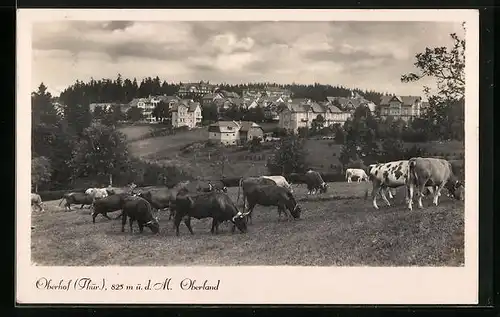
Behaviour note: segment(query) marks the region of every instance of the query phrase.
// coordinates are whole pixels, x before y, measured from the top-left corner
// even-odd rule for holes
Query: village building
[[[395,120],[401,119],[407,122],[408,121],[413,118],[420,117],[421,113],[422,99],[420,96],[399,96],[395,95],[393,96],[382,96],[379,107],[380,107],[380,117],[383,118],[393,117]]]
[[[253,122],[247,121],[219,121],[209,126],[208,131],[208,139],[213,142],[219,143],[226,145],[233,145],[244,144],[250,141],[255,138],[263,139],[264,132],[262,128],[257,124]]]
[[[201,97],[207,94],[209,94],[214,93],[218,86],[211,84],[207,82],[200,81],[199,83],[187,83],[181,84],[177,94],[179,97],[183,98],[187,96],[192,96]]]
[[[172,106],[171,113],[171,118],[172,126],[175,128],[186,126],[191,129],[201,124],[202,120],[201,106],[199,102],[195,102],[192,100],[181,100]]]
[[[297,133],[299,128],[311,128],[313,120],[318,119],[320,115],[323,119],[323,126],[329,126],[336,123],[343,124],[351,115],[349,111],[344,111],[333,105],[329,104],[321,104],[314,102],[309,99],[294,99],[293,102],[287,104],[287,106],[279,111],[279,127]]]

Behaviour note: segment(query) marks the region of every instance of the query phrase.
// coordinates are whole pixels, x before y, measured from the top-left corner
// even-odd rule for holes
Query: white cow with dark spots
[[[402,160],[400,161],[396,161],[385,163],[373,164],[369,166],[369,173],[373,188],[372,192],[373,202],[373,207],[379,210],[376,199],[379,192],[382,198],[389,207],[391,205],[384,192],[387,191],[392,199],[392,194],[389,190],[403,186],[406,186],[408,175],[408,160]]]
[[[108,190],[105,188],[90,188],[85,191],[85,194],[90,195],[93,199],[94,201],[100,199],[107,197],[109,194],[108,195]]]

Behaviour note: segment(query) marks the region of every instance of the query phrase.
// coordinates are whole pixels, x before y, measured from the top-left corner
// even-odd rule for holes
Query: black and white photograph
[[[188,302],[183,296],[200,296],[213,303],[218,293],[229,302],[263,301],[264,294],[247,295],[242,286],[253,280],[292,279],[317,279],[298,294],[289,295],[294,282],[279,282],[276,303],[307,302],[316,283],[320,303],[355,302],[337,295],[356,296],[356,290],[335,284],[350,281],[340,270],[330,282],[326,269],[358,269],[347,274],[361,279],[368,276],[384,283],[370,268],[382,269],[385,275],[400,268],[425,270],[453,282],[457,276],[477,285],[478,151],[478,19],[473,10],[430,10],[382,13],[362,11],[325,10],[315,15],[302,10],[211,10],[209,19],[205,10],[156,10],[150,15],[132,10],[54,10],[53,14],[27,9],[24,27],[28,35],[18,42],[20,88],[18,92],[18,150],[22,149],[17,197],[18,257],[23,257],[25,270],[51,269],[52,279],[39,272],[29,275],[30,300],[57,301],[47,289],[77,288],[76,276],[59,278],[53,275],[85,268],[122,270],[121,278],[130,278],[156,270],[215,269],[218,275],[197,273],[197,280],[172,277],[173,288],[202,290],[189,295],[133,294],[131,286],[128,298]],[[409,283],[434,282],[422,289],[453,289],[442,298],[473,299],[477,296],[411,270]],[[103,273],[85,285],[90,289],[114,287]],[[359,293],[362,301],[378,301],[381,297],[366,290]],[[391,283],[404,288],[401,271]],[[227,283],[224,272],[231,273],[231,288]],[[30,211],[27,204],[28,186],[31,194]],[[256,276],[267,268],[269,277]],[[411,294],[402,291],[394,287],[393,294]],[[236,271],[251,266],[249,273]],[[168,289],[168,277],[162,285]]]

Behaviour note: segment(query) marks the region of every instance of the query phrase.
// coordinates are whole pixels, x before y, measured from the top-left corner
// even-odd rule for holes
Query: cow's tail
[[[418,181],[418,177],[415,171],[415,167],[416,163],[414,159],[410,159],[408,162],[408,181],[409,183],[412,182],[416,184]]]

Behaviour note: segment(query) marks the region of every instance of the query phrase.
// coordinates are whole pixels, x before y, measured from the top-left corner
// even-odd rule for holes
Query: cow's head
[[[288,199],[286,205],[287,208],[295,219],[299,219],[302,211],[300,206],[296,201],[292,194],[290,193],[288,193]]]
[[[449,192],[452,197],[458,200],[464,200],[465,196],[464,189],[464,184],[463,182],[459,180],[454,178],[447,183],[447,188]]]
[[[152,219],[144,224],[144,226],[148,227],[151,231],[155,234],[159,233],[159,218],[157,217],[152,217]]]
[[[236,226],[240,231],[242,233],[246,233],[247,231],[247,223],[246,219],[249,213],[242,213],[239,211],[238,210],[237,214],[232,217],[231,221],[233,224],[232,232],[234,233]]]
[[[323,182],[320,188],[320,192],[322,193],[326,193],[328,189],[328,184],[325,182]]]

